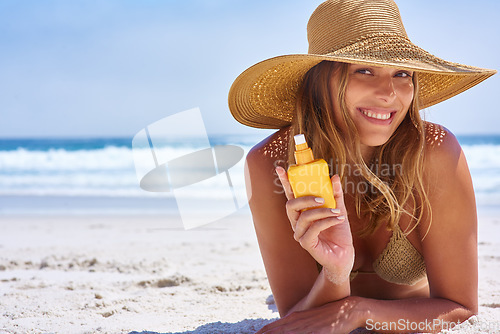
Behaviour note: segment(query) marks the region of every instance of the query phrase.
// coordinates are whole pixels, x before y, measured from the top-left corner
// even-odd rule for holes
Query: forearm
[[[350,294],[350,283],[348,278],[342,282],[333,282],[326,276],[328,276],[324,268],[320,273],[309,293],[286,313],[289,314],[294,312],[301,311],[321,306],[330,302],[339,300],[348,297]]]
[[[379,300],[356,297],[349,297],[356,300],[356,308],[362,318],[360,320],[361,326],[367,328],[368,330],[382,333],[433,332],[438,332],[443,329],[448,329],[452,327],[456,324],[464,321],[474,314],[473,311],[459,304],[447,299],[437,298],[426,298],[395,300]]]

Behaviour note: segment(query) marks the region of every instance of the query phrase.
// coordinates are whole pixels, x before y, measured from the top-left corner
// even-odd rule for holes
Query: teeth
[[[361,110],[362,113],[371,118],[383,120],[386,120],[390,118],[391,116],[391,114],[379,114],[368,112],[370,111]]]

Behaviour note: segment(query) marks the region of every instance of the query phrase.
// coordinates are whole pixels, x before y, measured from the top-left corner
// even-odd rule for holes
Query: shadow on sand
[[[236,323],[228,323],[216,322],[203,325],[191,331],[166,333],[161,333],[149,331],[136,332],[138,331],[131,332],[128,334],[253,334],[267,324],[272,322],[278,319],[246,319]]]

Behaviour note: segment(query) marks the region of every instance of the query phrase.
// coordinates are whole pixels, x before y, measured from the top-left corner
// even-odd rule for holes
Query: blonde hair
[[[348,80],[348,64],[336,62],[323,61],[306,72],[297,97],[296,114],[291,126],[288,155],[289,163],[293,163],[293,135],[300,133],[305,134],[306,139],[313,151],[316,158],[324,158],[330,165],[330,172],[338,174],[341,178],[345,193],[354,197],[357,217],[367,217],[369,222],[360,232],[361,236],[373,233],[380,225],[385,223],[388,229],[393,229],[404,212],[413,217],[413,230],[422,219],[425,211],[430,214],[430,204],[423,183],[423,166],[425,137],[424,130],[424,123],[420,117],[418,105],[418,87],[417,72],[413,75],[414,89],[414,98],[404,119],[395,132],[386,143],[376,148],[372,160],[367,162],[362,159],[359,135],[347,109],[345,101],[345,93]],[[337,98],[340,106],[339,110],[333,110],[331,76],[338,71],[338,85]],[[343,126],[338,125],[333,113],[340,113]],[[350,186],[354,187],[351,191]]]

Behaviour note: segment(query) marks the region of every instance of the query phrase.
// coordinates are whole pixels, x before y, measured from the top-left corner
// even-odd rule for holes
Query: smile
[[[393,116],[397,113],[394,111],[384,110],[384,111],[368,109],[364,109],[358,108],[359,111],[369,120],[375,121],[377,123],[384,124],[391,123]]]

